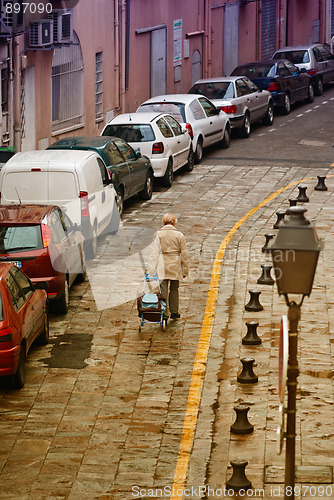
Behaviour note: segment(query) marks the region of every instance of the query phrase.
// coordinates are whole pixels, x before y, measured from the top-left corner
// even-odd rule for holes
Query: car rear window
[[[235,97],[234,93],[234,89],[233,82],[209,82],[207,83],[200,83],[193,86],[189,92],[191,94],[201,94],[205,96],[210,99],[229,99]]]
[[[40,226],[38,225],[33,225],[29,226],[26,225],[22,226],[18,226],[0,227],[0,253],[8,253],[20,251],[25,251],[39,249],[43,249]]]
[[[127,142],[149,142],[155,140],[155,136],[151,125],[147,124],[129,124],[115,125],[111,124],[106,127],[103,133],[104,136],[114,136],[122,139]]]
[[[267,65],[254,65],[237,67],[234,71],[233,69],[233,75],[243,75],[248,77],[249,79],[260,78],[274,77],[275,75],[275,65],[271,65],[265,64]]]
[[[273,58],[276,59],[286,59],[290,61],[290,62],[294,64],[309,63],[310,61],[308,50],[295,50],[291,51],[282,51],[275,54]]]
[[[5,177],[2,196],[8,201],[41,202],[60,202],[58,201],[66,202],[78,198],[78,192],[76,185],[74,174],[72,172],[60,171],[38,171],[32,172],[28,171],[24,172],[8,172]]]
[[[155,103],[150,103],[144,104],[139,107],[137,111],[140,112],[156,112],[167,113],[171,115],[180,123],[186,123],[185,110],[185,106],[183,103],[173,102],[157,102]]]

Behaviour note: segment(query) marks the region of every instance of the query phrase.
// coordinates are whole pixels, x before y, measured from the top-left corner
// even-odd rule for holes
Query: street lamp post
[[[287,387],[288,393],[287,414],[285,469],[285,480],[284,499],[294,499],[295,469],[296,408],[296,398],[297,380],[299,372],[297,353],[298,347],[298,325],[301,315],[301,307],[305,296],[309,296],[311,292],[319,254],[321,246],[314,228],[304,215],[307,210],[302,207],[294,207],[289,208],[286,214],[290,217],[283,221],[279,226],[277,237],[269,246],[272,256],[277,287],[279,295],[284,295],[288,309],[289,334],[288,353]],[[289,298],[289,294],[301,296],[298,302]]]

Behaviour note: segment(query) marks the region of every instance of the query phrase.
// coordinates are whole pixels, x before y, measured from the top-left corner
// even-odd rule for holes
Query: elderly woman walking
[[[157,232],[152,244],[148,269],[150,275],[158,274],[162,295],[166,298],[172,320],[180,318],[179,309],[179,280],[188,275],[188,258],[185,239],[183,234],[175,228],[177,220],[174,214],[165,214],[162,219],[163,227]]]

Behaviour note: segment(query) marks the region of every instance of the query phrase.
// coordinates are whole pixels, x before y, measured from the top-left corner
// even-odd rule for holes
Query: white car
[[[186,127],[193,141],[193,149],[196,163],[201,162],[203,154],[203,148],[219,142],[222,148],[228,148],[230,143],[231,128],[228,115],[215,106],[210,100],[203,96],[188,94],[173,94],[157,96],[146,101],[139,106],[136,112],[150,111],[170,113],[181,125]]]
[[[270,92],[259,88],[250,80],[244,76],[230,76],[228,77],[218,77],[198,80],[188,92],[192,94],[200,94],[210,98],[213,103],[228,114],[232,128],[237,129],[241,137],[247,138],[250,134],[252,123],[262,120],[264,124],[269,126],[273,124],[274,118],[274,103]]]
[[[173,173],[177,170],[183,167],[188,171],[192,171],[194,164],[194,156],[192,148],[192,141],[186,129],[183,130],[180,124],[170,115],[165,113],[147,112],[144,113],[120,114],[108,122],[102,131],[101,135],[118,137],[124,140],[143,155],[150,159],[155,177],[160,177],[163,185],[170,187],[173,182]]]

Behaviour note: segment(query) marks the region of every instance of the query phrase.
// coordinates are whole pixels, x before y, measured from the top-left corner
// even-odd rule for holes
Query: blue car
[[[238,76],[245,75],[258,86],[264,90],[269,90],[272,95],[275,107],[279,109],[285,114],[290,114],[291,105],[299,101],[303,101],[311,103],[314,99],[314,91],[311,78],[306,72],[306,70],[299,70],[296,66],[286,59],[280,59],[276,60],[266,60],[258,62],[253,62],[238,66],[233,70],[232,75]]]

